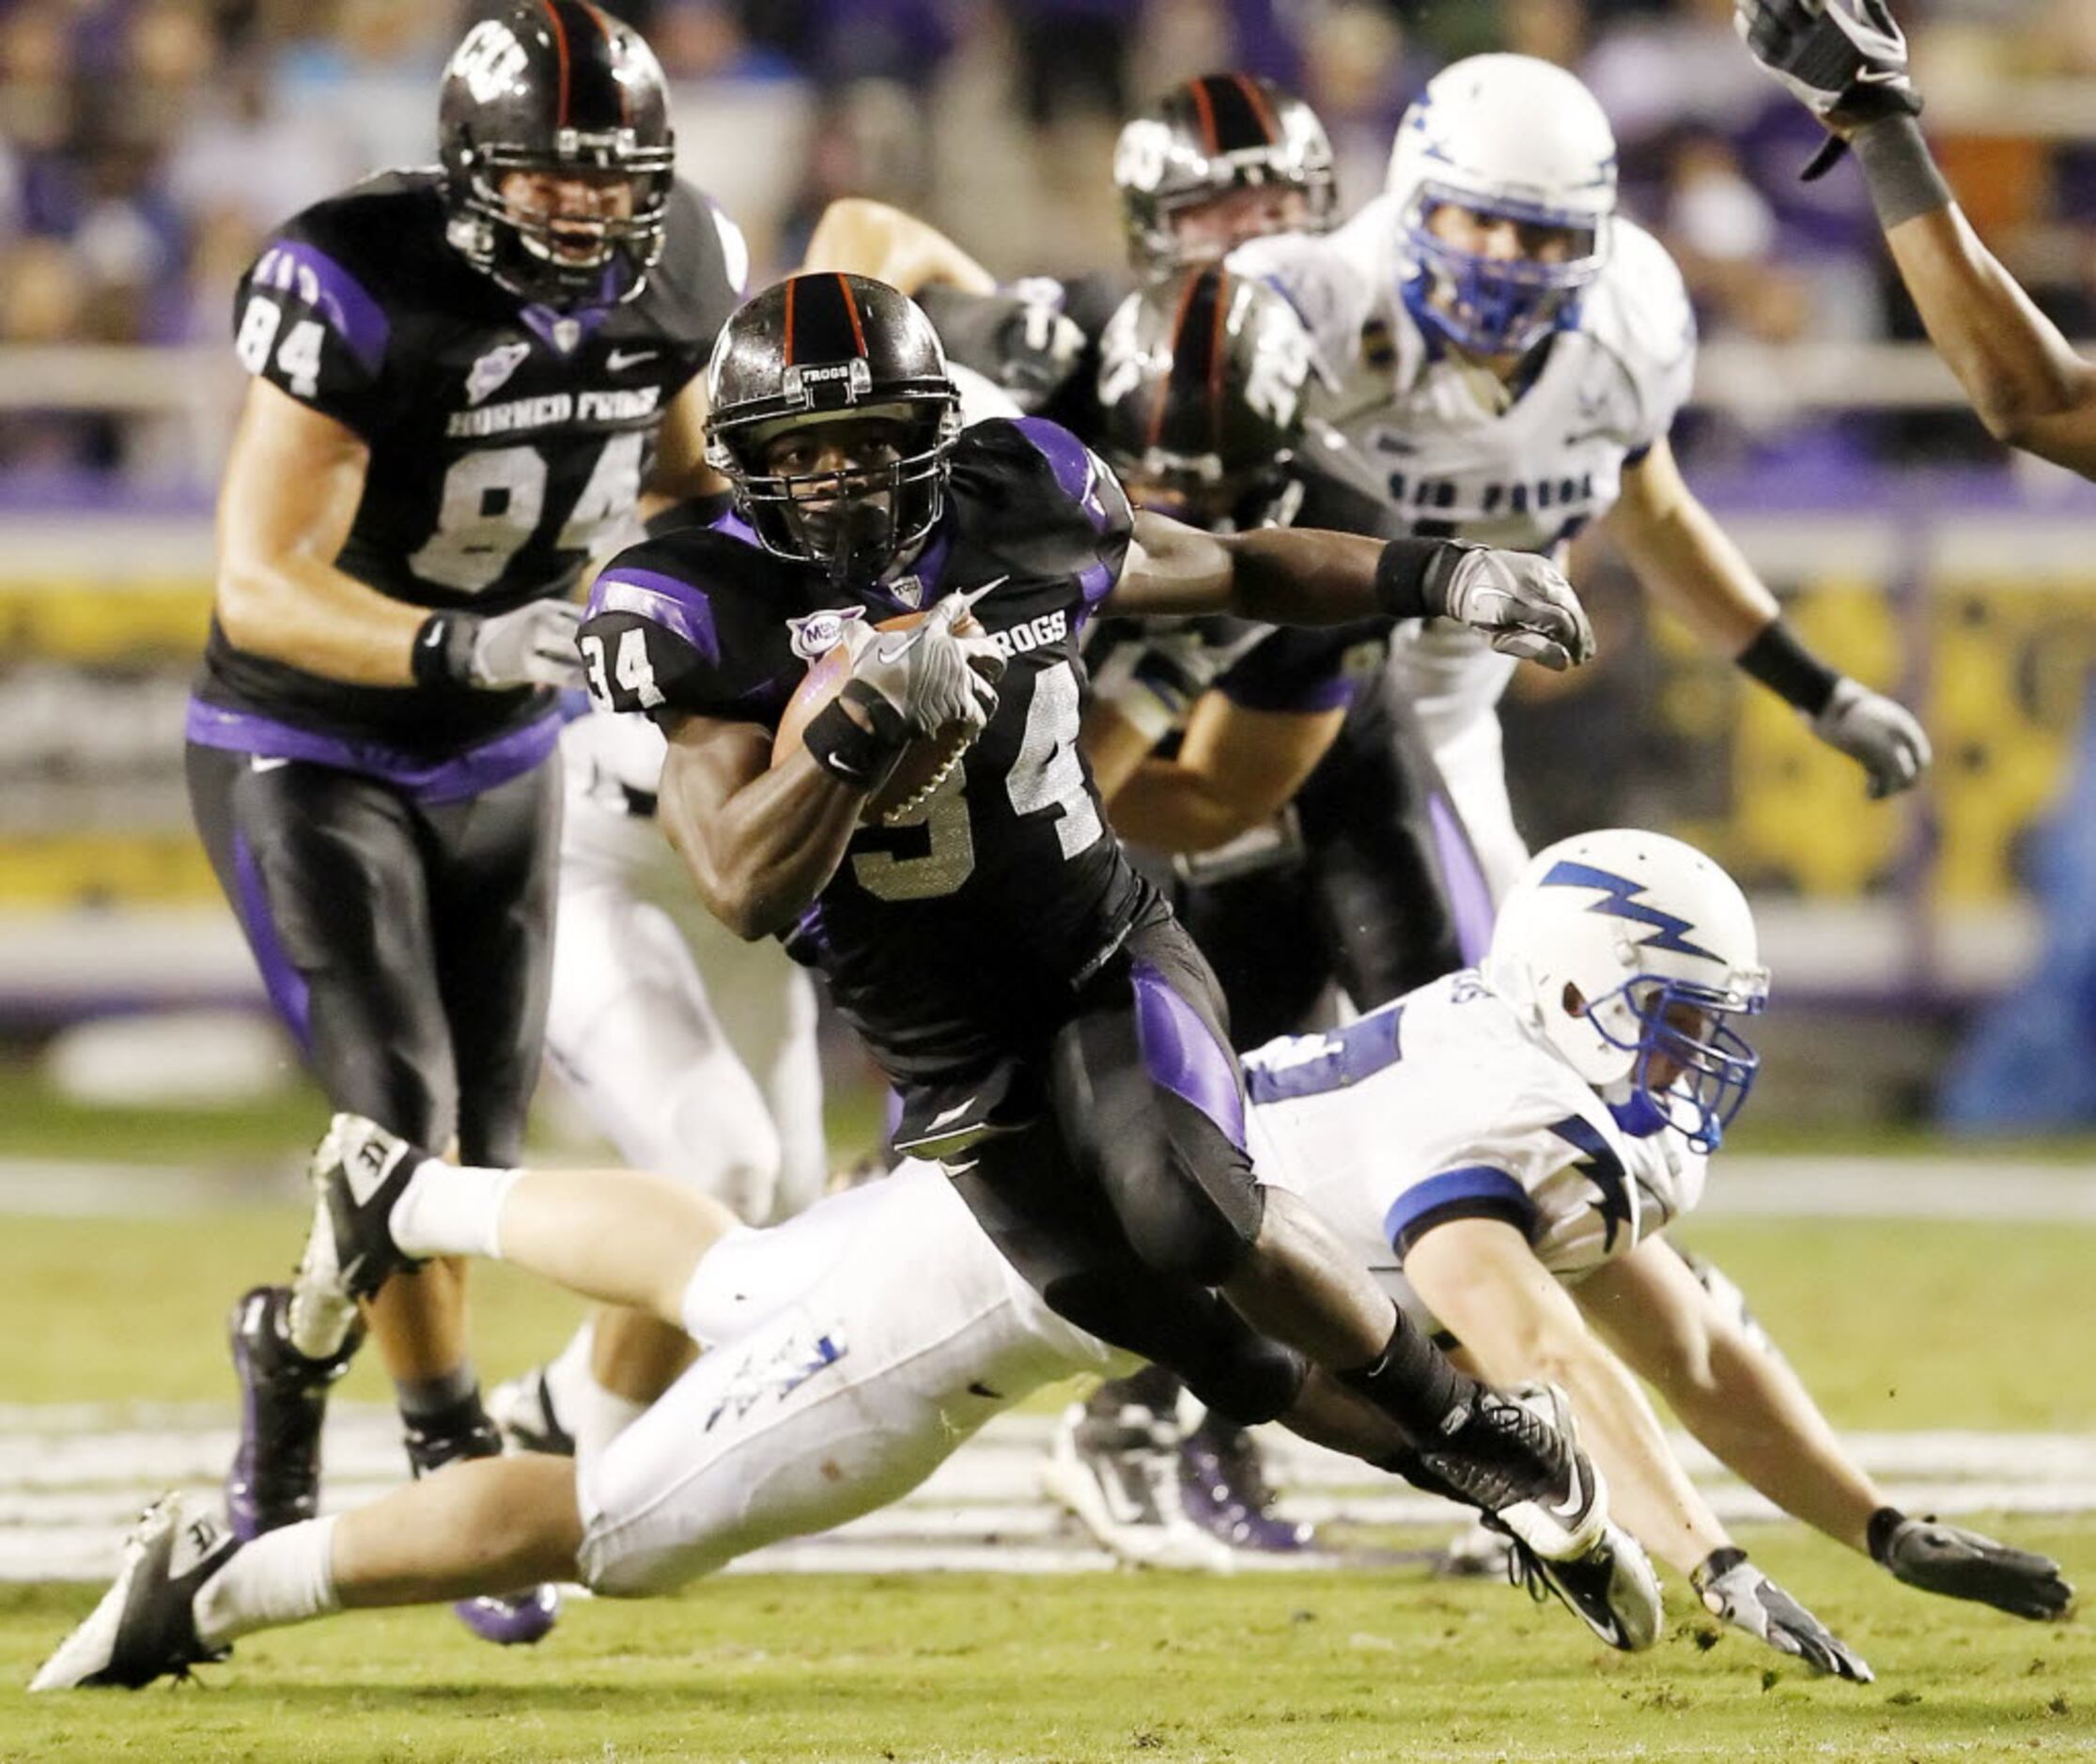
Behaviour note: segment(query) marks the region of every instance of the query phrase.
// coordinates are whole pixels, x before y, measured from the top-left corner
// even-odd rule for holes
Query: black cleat
[[[238,1450],[225,1482],[226,1508],[233,1536],[243,1540],[318,1514],[320,1439],[327,1389],[347,1369],[362,1336],[355,1328],[334,1354],[324,1359],[311,1358],[294,1349],[285,1336],[290,1291],[277,1286],[251,1290],[234,1308],[229,1331],[234,1366],[241,1387],[241,1424]]]
[[[1537,1555],[1556,1563],[1581,1557],[1600,1541],[1607,1519],[1606,1483],[1577,1445],[1571,1405],[1555,1386],[1540,1385],[1503,1395],[1487,1387],[1444,1443],[1419,1453],[1419,1460],[1447,1492],[1494,1516]]]
[[[343,1305],[373,1296],[393,1274],[412,1271],[422,1264],[399,1251],[390,1233],[390,1213],[427,1154],[408,1141],[361,1116],[338,1112],[312,1157],[308,1176],[316,1197],[315,1215],[297,1279],[301,1295]]]
[[[533,1645],[549,1633],[559,1617],[560,1596],[556,1586],[544,1585],[504,1595],[476,1597],[455,1602],[453,1611],[476,1636],[500,1646]],[[504,1453],[503,1436],[475,1398],[439,1427],[424,1428],[410,1420],[404,1442],[412,1472],[418,1479],[458,1461],[499,1457]]]
[[[230,1648],[207,1648],[197,1637],[192,1606],[198,1589],[242,1545],[181,1496],[171,1493],[147,1509],[126,1543],[123,1565],[107,1594],[39,1670],[28,1688],[33,1692],[91,1687],[139,1688],[162,1677],[186,1678],[194,1665],[226,1659]]]

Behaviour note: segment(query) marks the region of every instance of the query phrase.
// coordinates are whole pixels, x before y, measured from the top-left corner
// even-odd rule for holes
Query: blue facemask
[[[1725,1015],[1758,1014],[1764,1002],[1758,998],[1743,1004],[1736,998],[1687,982],[1640,974],[1589,1009],[1588,1021],[1609,1044],[1635,1053],[1628,1100],[1607,1104],[1619,1126],[1634,1137],[1647,1137],[1668,1126],[1684,1134],[1692,1149],[1704,1153],[1714,1153],[1751,1091],[1760,1061],[1748,1041],[1723,1022]],[[1609,1031],[1601,1007],[1621,998],[1632,1006],[1638,1028],[1633,1039],[1623,1040]],[[1678,1070],[1669,1083],[1655,1088],[1651,1075],[1654,1060],[1665,1060]],[[1669,1021],[1669,1011],[1677,1016],[1692,1013],[1701,1021],[1700,1033]]]
[[[1437,204],[1429,197],[1405,230],[1419,271],[1400,291],[1407,307],[1421,324],[1460,347],[1484,355],[1526,352],[1551,331],[1576,328],[1581,292],[1599,273],[1603,259],[1591,251],[1561,265],[1528,259],[1488,257],[1460,249],[1434,233],[1427,223]],[[1535,224],[1567,225],[1568,217],[1514,205],[1491,211]]]

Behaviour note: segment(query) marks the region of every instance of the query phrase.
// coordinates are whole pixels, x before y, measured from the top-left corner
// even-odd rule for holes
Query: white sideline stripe
[[[2026,1223],[2096,1224],[2096,1170],[2075,1163],[2030,1163],[1954,1154],[1908,1156],[1729,1155],[1717,1164],[1699,1216],[1860,1218]],[[164,1217],[265,1200],[298,1200],[305,1194],[295,1161],[216,1169],[92,1161],[0,1158],[0,1213],[55,1217]]]
[[[0,1580],[103,1579],[115,1571],[122,1533],[147,1502],[167,1486],[184,1486],[211,1503],[235,1440],[226,1408],[218,1404],[0,1405]],[[1055,1417],[1028,1414],[1001,1416],[908,1498],[819,1538],[789,1540],[741,1559],[730,1572],[984,1571],[1019,1574],[1097,1571],[1112,1563],[1039,1494],[1039,1473]],[[1942,1431],[1849,1434],[1847,1444],[1902,1507],[1949,1514],[1991,1510],[2047,1513],[2096,1512],[2096,1436]],[[1319,1523],[1455,1524],[1458,1509],[1388,1482],[1370,1482],[1355,1462],[1269,1431],[1269,1467],[1289,1515]],[[396,1486],[404,1474],[395,1416],[379,1404],[337,1404],[329,1415],[325,1508],[338,1511]],[[1707,1456],[1677,1435],[1676,1443],[1727,1523],[1775,1517],[1774,1509],[1754,1492],[1716,1474]],[[1245,1561],[1245,1568],[1331,1566],[1333,1556]]]

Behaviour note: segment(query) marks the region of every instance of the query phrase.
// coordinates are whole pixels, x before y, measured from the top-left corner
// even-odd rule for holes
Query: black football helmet
[[[1338,194],[1332,148],[1325,127],[1308,104],[1258,75],[1221,73],[1197,77],[1173,88],[1121,130],[1112,173],[1122,202],[1131,262],[1145,278],[1162,277],[1195,261],[1172,224],[1176,216],[1240,190],[1280,187],[1302,192],[1308,210],[1305,230],[1325,231],[1336,221]]]
[[[1287,469],[1302,435],[1305,395],[1313,368],[1312,343],[1284,298],[1257,282],[1213,265],[1129,296],[1102,333],[1098,394],[1103,414],[1102,453],[1140,503],[1205,529],[1241,531],[1284,520]]]
[[[793,276],[752,297],[731,316],[717,340],[708,369],[707,459],[732,486],[736,506],[768,551],[825,567],[835,580],[871,581],[928,535],[943,510],[951,445],[961,427],[959,398],[939,340],[925,314],[897,289],[869,277],[826,272]],[[831,471],[780,472],[769,465],[770,445],[789,429],[884,419],[895,426],[892,457]]]
[[[663,74],[651,50],[630,27],[586,0],[522,0],[473,25],[447,64],[440,108],[440,153],[446,178],[450,241],[477,268],[522,299],[560,306],[610,304],[634,296],[661,255],[674,177],[674,139]],[[633,190],[630,217],[582,220],[520,213],[504,200],[500,185],[510,171],[554,173],[577,170],[626,173]]]

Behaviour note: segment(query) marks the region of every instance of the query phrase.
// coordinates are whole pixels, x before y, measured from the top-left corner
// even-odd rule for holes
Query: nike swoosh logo
[[[902,659],[915,644],[922,634],[923,627],[919,627],[898,636],[884,639],[875,646],[874,654],[877,660],[884,664],[893,664]]]
[[[288,757],[274,757],[255,756],[251,757],[251,770],[257,773],[272,771],[279,768],[290,763]]]
[[[1566,1500],[1561,1503],[1545,1505],[1539,1503],[1549,1516],[1570,1524],[1577,1521],[1586,1503],[1586,1491],[1581,1472],[1580,1459],[1575,1451],[1569,1462],[1570,1488]]]
[[[940,1111],[932,1118],[927,1127],[934,1129],[963,1116],[975,1105],[977,1098],[972,1095],[960,1104]]]
[[[660,355],[660,351],[653,348],[629,351],[614,349],[607,357],[606,364],[608,370],[615,373],[655,359]]]

